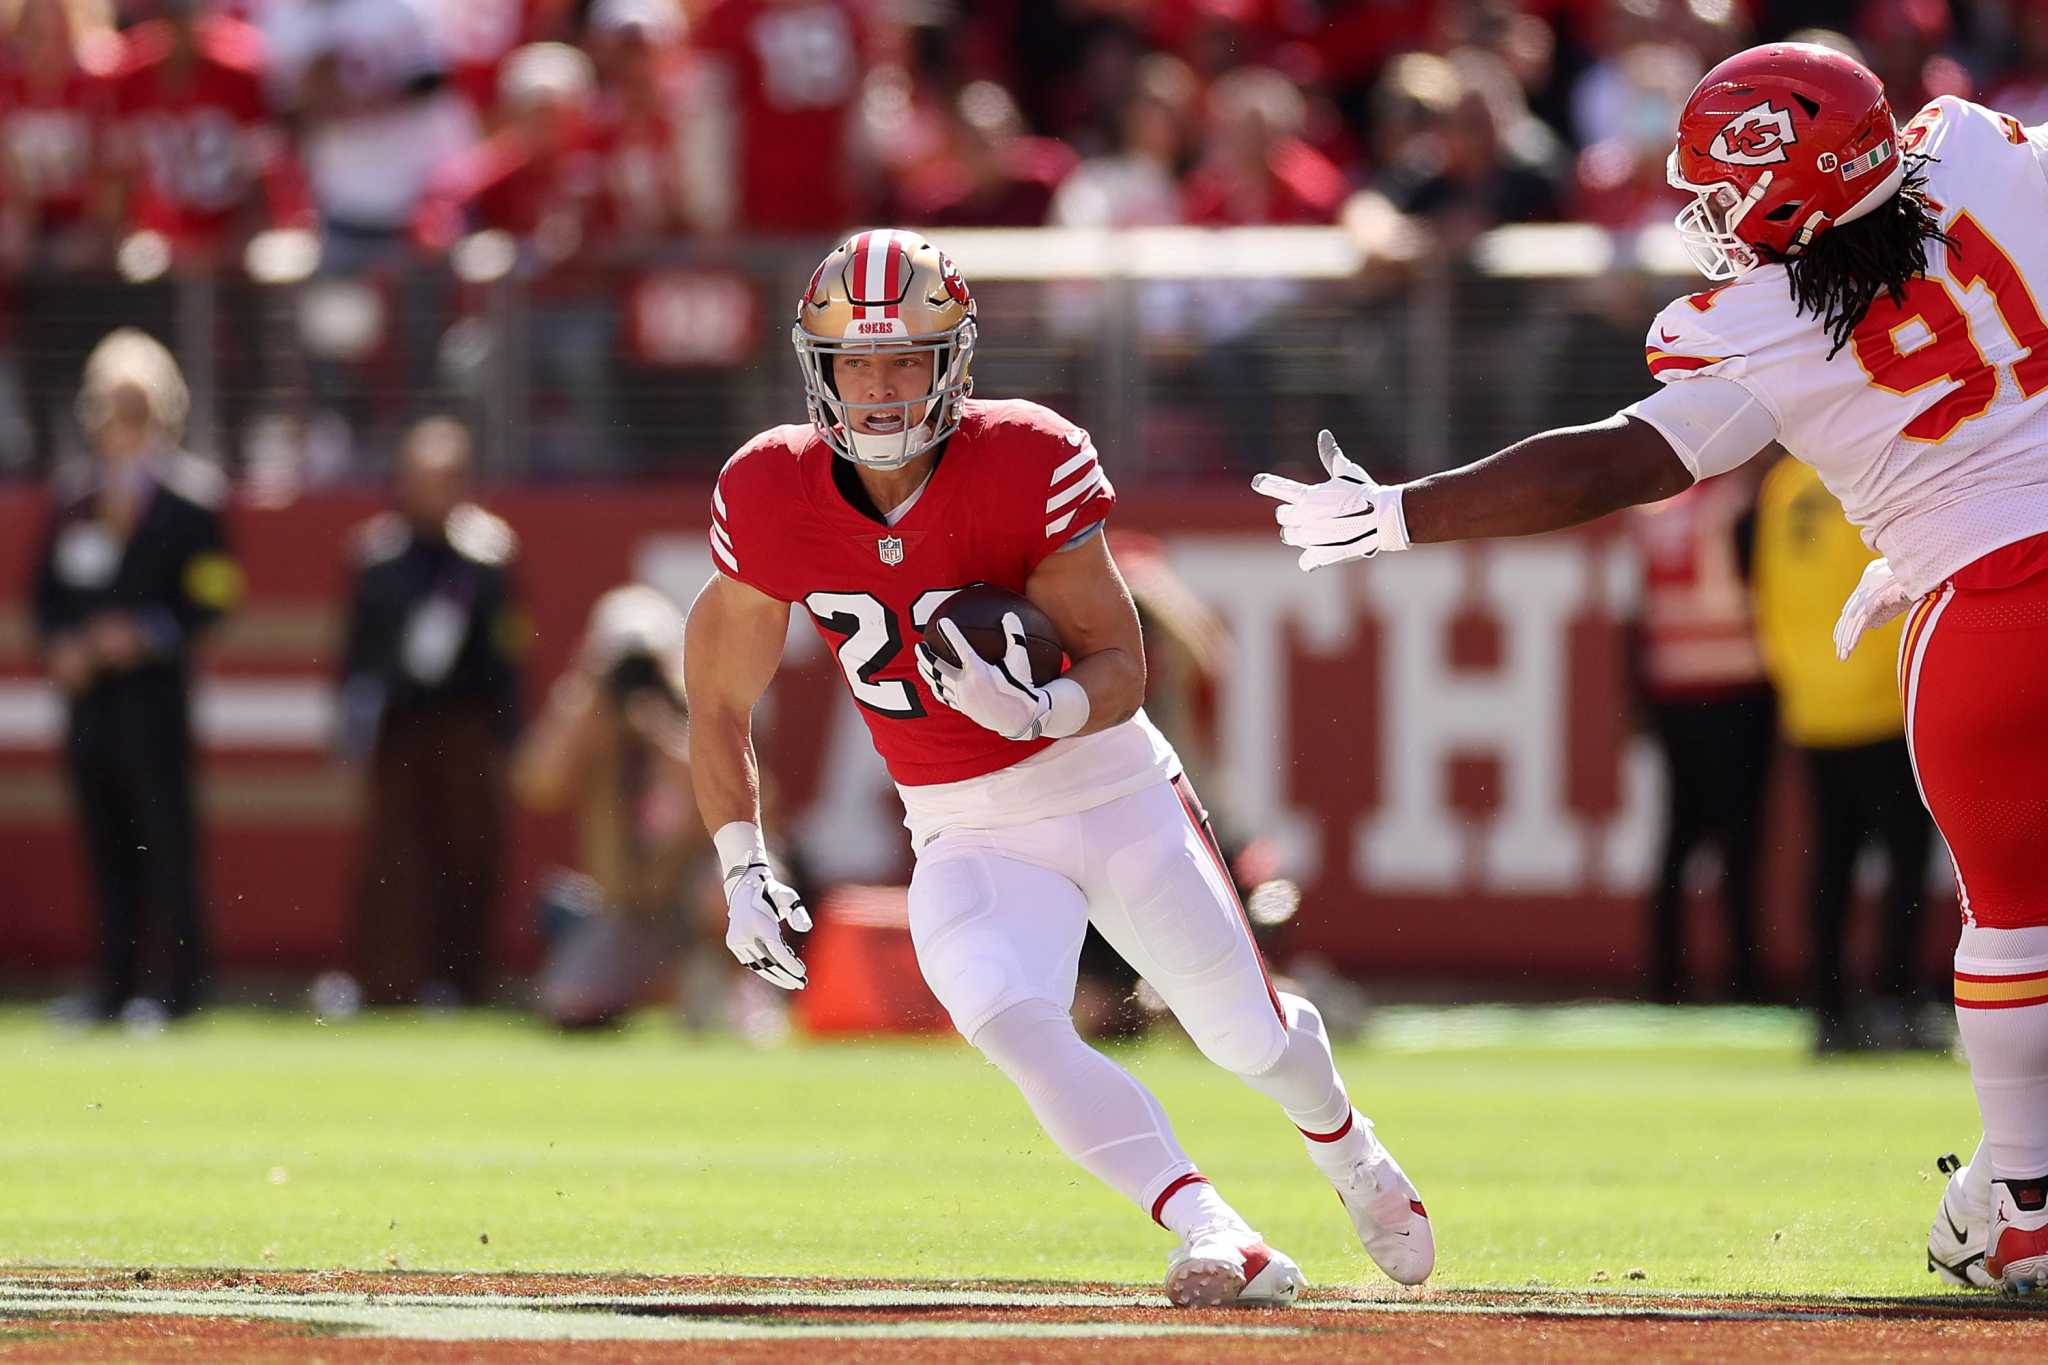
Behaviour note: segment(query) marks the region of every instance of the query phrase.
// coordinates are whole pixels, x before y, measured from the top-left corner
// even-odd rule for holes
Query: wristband
[[[759,825],[746,821],[734,821],[722,826],[713,834],[712,839],[725,879],[729,880],[752,864],[767,862],[765,843]]]
[[[1406,524],[1404,499],[1406,483],[1382,487],[1380,491],[1382,503],[1379,513],[1379,541],[1377,552],[1384,553],[1405,550],[1411,544]]]
[[[1043,689],[1048,701],[1048,710],[1038,723],[1039,737],[1057,739],[1073,736],[1086,726],[1090,713],[1090,700],[1084,686],[1065,676],[1050,681]]]

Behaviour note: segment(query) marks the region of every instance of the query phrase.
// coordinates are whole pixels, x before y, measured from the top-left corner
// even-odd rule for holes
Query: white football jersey
[[[1928,276],[1907,288],[1903,306],[1881,296],[1839,354],[1818,318],[1796,312],[1783,265],[1766,265],[1724,286],[1674,301],[1657,316],[1646,340],[1649,368],[1665,384],[1710,374],[1741,384],[1774,417],[1781,445],[1813,467],[1908,590],[1920,595],[1990,551],[2048,529],[2048,327],[2040,302],[2048,299],[2048,126],[2030,128],[1979,105],[1945,96],[1922,109],[1901,138],[1908,154],[1926,156],[1927,193],[1955,247],[1930,244]]]

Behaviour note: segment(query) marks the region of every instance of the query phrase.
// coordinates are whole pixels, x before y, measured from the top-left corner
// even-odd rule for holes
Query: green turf
[[[1058,1156],[996,1071],[952,1041],[796,1046],[766,1052],[681,1035],[650,1019],[621,1037],[562,1039],[509,1016],[375,1018],[322,1026],[303,1016],[231,1013],[159,1039],[60,1033],[22,1009],[0,1011],[0,1264],[593,1270],[1153,1280],[1169,1238]],[[1796,1016],[1770,1011],[1604,1010],[1394,1010],[1341,1059],[1357,1096],[1423,1189],[1438,1230],[1440,1284],[1580,1288],[1602,1271],[1614,1287],[1793,1293],[1914,1293],[1932,1289],[1919,1250],[1939,1192],[1932,1157],[1975,1141],[1974,1109],[1964,1068],[1945,1057],[1813,1063]],[[1163,1041],[1118,1054],[1162,1097],[1189,1149],[1228,1197],[1321,1284],[1368,1278],[1341,1212],[1279,1114],[1181,1043]]]

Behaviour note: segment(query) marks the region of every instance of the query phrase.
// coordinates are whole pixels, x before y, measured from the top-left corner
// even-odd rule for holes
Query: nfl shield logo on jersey
[[[877,543],[879,556],[882,563],[893,566],[901,563],[904,556],[904,542],[900,537],[888,536],[879,539]]]

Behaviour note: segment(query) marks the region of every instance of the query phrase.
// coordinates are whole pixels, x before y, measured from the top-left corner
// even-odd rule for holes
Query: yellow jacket
[[[1756,623],[1766,668],[1779,695],[1782,728],[1792,743],[1809,748],[1843,748],[1896,738],[1904,732],[1894,669],[1903,618],[1866,634],[1848,661],[1836,660],[1831,634],[1841,606],[1856,586],[1866,564],[1875,557],[1812,468],[1793,458],[1782,458],[1764,479],[1756,517],[1753,581]]]

